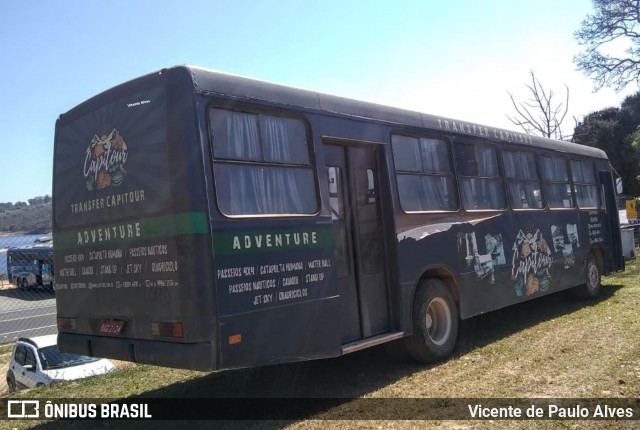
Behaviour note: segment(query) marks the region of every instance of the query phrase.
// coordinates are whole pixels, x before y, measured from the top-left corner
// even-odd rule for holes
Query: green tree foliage
[[[622,179],[625,193],[631,195],[640,195],[640,183],[637,178],[640,173],[640,147],[633,144],[640,122],[640,93],[625,98],[620,108],[612,107],[588,114],[577,126],[574,131],[573,142],[599,148],[606,152],[612,164]]]
[[[640,0],[593,0],[595,13],[586,17],[583,21],[580,29],[575,34],[577,41],[586,49],[574,58],[575,63],[585,74],[593,79],[597,90],[605,86],[614,86],[616,90],[620,90],[630,83],[637,83],[640,77]],[[622,52],[616,52],[616,47],[622,43],[626,45],[626,49]]]

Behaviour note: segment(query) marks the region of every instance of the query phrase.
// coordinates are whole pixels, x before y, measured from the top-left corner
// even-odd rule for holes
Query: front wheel
[[[8,392],[11,393],[15,392],[17,389],[15,379],[13,375],[11,374],[10,373],[7,377],[7,382]]]
[[[586,282],[583,284],[574,288],[573,290],[576,297],[583,300],[592,299],[599,295],[601,288],[601,273],[594,255],[589,255],[585,269],[585,278]]]
[[[442,280],[436,279],[428,279],[420,284],[414,300],[413,311],[413,335],[405,339],[405,345],[410,356],[417,361],[425,363],[437,362],[450,356],[456,344],[458,329],[458,313],[456,305],[450,290]]]
[[[18,288],[21,290],[26,290],[28,287],[28,282],[26,278],[20,278],[18,281]]]

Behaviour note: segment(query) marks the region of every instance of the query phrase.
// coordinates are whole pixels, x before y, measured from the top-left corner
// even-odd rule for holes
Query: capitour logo
[[[113,128],[109,133],[103,133],[95,134],[86,150],[84,166],[84,173],[86,188],[91,191],[104,189],[112,186],[116,187],[122,184],[126,175],[125,165],[128,157],[128,153],[127,146],[123,138],[117,129]]]

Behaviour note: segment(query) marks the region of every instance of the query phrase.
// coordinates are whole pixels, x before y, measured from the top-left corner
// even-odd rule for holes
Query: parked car
[[[18,339],[13,349],[6,378],[9,392],[24,388],[28,388],[60,382],[74,380],[107,373],[116,369],[112,362],[106,359],[68,353],[63,353],[58,350],[57,343],[57,334],[44,336]]]

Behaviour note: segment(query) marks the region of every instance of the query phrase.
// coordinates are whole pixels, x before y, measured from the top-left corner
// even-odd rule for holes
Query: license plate
[[[104,334],[115,335],[121,333],[125,325],[125,321],[119,320],[103,320],[100,325],[100,333]]]

